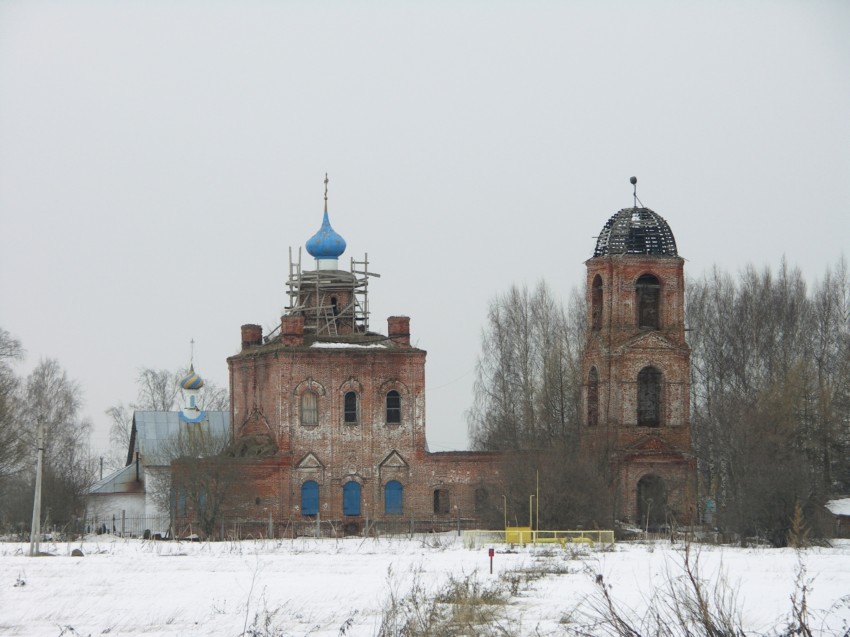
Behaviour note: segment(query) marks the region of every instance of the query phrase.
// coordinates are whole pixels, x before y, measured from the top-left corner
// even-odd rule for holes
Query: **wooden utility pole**
[[[41,532],[40,519],[42,481],[44,446],[44,436],[43,419],[39,416],[37,440],[38,449],[37,464],[33,513],[31,528],[31,532],[29,556],[37,556],[39,553],[39,547]]]

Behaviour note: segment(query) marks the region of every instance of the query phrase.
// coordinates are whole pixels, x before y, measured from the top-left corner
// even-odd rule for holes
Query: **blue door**
[[[344,485],[343,490],[343,513],[347,516],[360,516],[361,487],[359,483],[351,481]]]
[[[403,514],[403,487],[399,481],[389,481],[385,487],[385,514]]]
[[[307,481],[302,484],[301,493],[301,507],[303,515],[317,515],[319,506],[319,486],[317,482],[313,481]]]

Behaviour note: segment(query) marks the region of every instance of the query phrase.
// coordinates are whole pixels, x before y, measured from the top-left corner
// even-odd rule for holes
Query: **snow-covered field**
[[[149,542],[104,536],[70,544],[41,544],[48,557],[27,558],[28,544],[0,543],[0,635],[45,636],[221,636],[257,635],[376,636],[391,595],[402,596],[414,581],[438,593],[450,578],[478,578],[482,584],[523,580],[503,610],[515,635],[566,635],[570,619],[579,619],[590,610],[598,594],[594,579],[601,574],[617,600],[640,616],[655,591],[681,574],[683,546],[668,544],[619,544],[610,550],[573,552],[541,546],[513,549],[495,544],[494,573],[489,573],[488,545],[466,549],[461,538],[448,534],[399,539],[307,539],[225,543]],[[814,548],[803,551],[704,546],[697,547],[701,577],[714,581],[721,574],[736,595],[745,628],[760,635],[785,624],[799,564],[805,565],[812,626],[822,634],[844,634],[850,621],[850,542],[828,548]],[[558,571],[538,578],[520,578],[518,573]],[[74,548],[83,550],[85,557],[71,557]]]

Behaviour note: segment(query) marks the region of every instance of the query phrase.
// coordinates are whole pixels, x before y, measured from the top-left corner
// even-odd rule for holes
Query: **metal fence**
[[[215,521],[209,534],[196,522],[180,520],[174,523],[166,516],[131,516],[116,514],[105,516],[90,516],[66,525],[54,525],[46,534],[67,537],[91,533],[115,535],[119,537],[153,539],[189,539],[234,540],[268,538],[290,538],[301,537],[334,538],[348,536],[373,537],[407,535],[456,531],[459,535],[464,531],[477,527],[478,521],[472,518],[404,518],[375,520],[368,518],[336,519],[324,519],[319,516],[311,517],[267,518],[222,517]]]
[[[600,545],[605,546],[613,544],[615,540],[614,531],[610,530],[534,530],[529,527],[510,527],[504,530],[490,531],[475,530],[464,532],[464,545],[468,548],[479,548],[487,544],[534,545],[557,545],[565,547],[569,545]]]
[[[405,536],[433,533],[455,532],[464,536],[464,542],[469,546],[497,543],[518,544],[575,544],[579,543],[610,544],[614,542],[614,531],[557,531],[533,530],[528,527],[515,527],[491,531],[481,530],[480,521],[473,518],[458,518],[436,517],[423,518],[409,517],[372,519],[368,518],[324,519],[320,516],[277,518],[270,516],[263,518],[229,517],[224,516],[216,520],[209,532],[195,522],[179,520],[175,523],[167,516],[129,516],[125,514],[111,514],[106,516],[96,515],[77,519],[65,524],[52,524],[43,529],[44,539],[68,539],[87,534],[109,534],[117,537],[146,539],[233,540],[309,537],[319,538]],[[20,528],[20,534],[22,539],[29,539],[29,529]]]

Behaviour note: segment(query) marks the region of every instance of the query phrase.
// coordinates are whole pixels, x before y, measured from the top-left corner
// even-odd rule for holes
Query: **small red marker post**
[[[490,573],[492,576],[493,572],[493,566],[494,548],[488,548],[488,553],[490,561]]]

